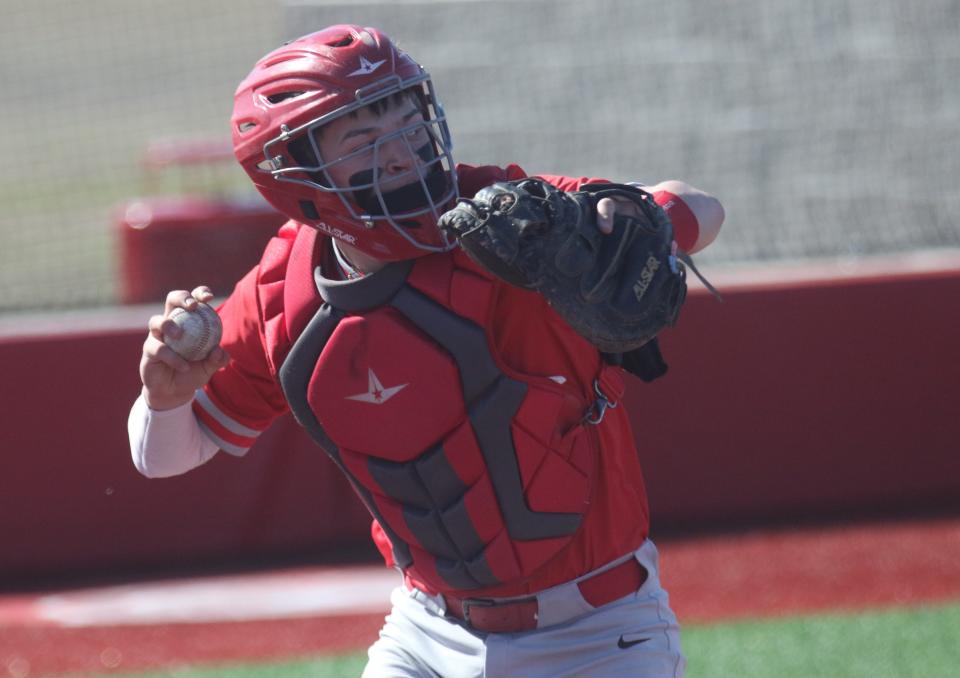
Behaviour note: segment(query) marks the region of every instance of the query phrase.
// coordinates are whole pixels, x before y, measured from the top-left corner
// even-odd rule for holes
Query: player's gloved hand
[[[672,224],[649,194],[635,187],[616,184],[586,184],[579,191],[567,193],[540,179],[530,178],[518,181],[499,182],[480,190],[473,199],[462,199],[456,207],[444,214],[438,222],[480,266],[508,283],[539,291],[572,328],[605,353],[622,353],[638,348],[675,321],[686,294],[685,269],[675,256]]]
[[[214,295],[207,286],[199,286],[192,291],[180,290],[172,291],[167,296],[163,314],[151,317],[148,325],[149,333],[144,343],[140,366],[140,374],[143,385],[142,392],[148,406],[155,410],[173,409],[190,401],[196,390],[208,382],[214,373],[229,362],[229,356],[223,348],[218,345],[203,361],[187,362],[163,342],[163,335],[177,336],[181,329],[168,317],[175,308],[194,310],[198,302],[207,303]]]
[[[605,235],[612,234],[617,217],[632,219],[638,219],[644,216],[635,202],[624,198],[615,196],[601,198],[596,205],[596,225],[599,231]]]

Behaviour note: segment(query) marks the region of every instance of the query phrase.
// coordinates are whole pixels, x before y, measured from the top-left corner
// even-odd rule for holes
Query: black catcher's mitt
[[[530,178],[517,181],[496,183],[481,190],[473,199],[463,199],[439,220],[440,227],[453,233],[462,248],[481,266],[508,283],[538,291],[574,329],[604,353],[625,353],[641,346],[675,322],[686,295],[685,269],[675,256],[672,226],[667,216],[648,193],[631,186],[615,184],[587,184],[578,192],[566,193],[541,180]],[[596,226],[596,204],[604,197],[627,198],[640,207],[641,218],[616,216],[613,232],[605,236]]]

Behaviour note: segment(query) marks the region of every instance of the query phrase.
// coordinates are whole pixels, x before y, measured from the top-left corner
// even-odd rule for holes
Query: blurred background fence
[[[722,239],[700,258],[709,265],[810,257],[855,258],[875,253],[960,247],[960,143],[960,0],[811,0],[803,2],[756,0],[650,2],[646,0],[398,0],[341,2],[258,0],[98,0],[84,4],[66,0],[36,0],[30,3],[4,3],[0,32],[0,146],[7,156],[0,169],[0,311],[108,306],[120,300],[116,205],[144,194],[215,191],[231,200],[254,200],[239,169],[226,162],[219,168],[170,168],[148,175],[142,163],[147,145],[162,138],[226,144],[233,89],[259,56],[288,39],[332,23],[355,22],[382,27],[431,71],[452,123],[458,161],[476,163],[517,162],[528,170],[649,181],[681,177],[722,199],[729,215]]]

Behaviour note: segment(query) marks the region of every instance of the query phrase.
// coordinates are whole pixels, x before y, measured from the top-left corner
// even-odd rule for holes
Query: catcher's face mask
[[[450,136],[445,117],[433,94],[428,79],[411,89],[389,88],[386,94],[344,108],[290,132],[289,148],[299,166],[278,168],[273,173],[278,180],[304,183],[324,193],[337,195],[349,216],[368,225],[374,238],[378,227],[390,228],[423,253],[450,250],[454,243],[436,227],[437,219],[457,200],[457,188]]]

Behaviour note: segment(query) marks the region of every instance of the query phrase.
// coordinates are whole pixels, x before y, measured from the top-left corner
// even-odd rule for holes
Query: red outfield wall
[[[674,528],[708,528],[736,523],[781,521],[877,510],[906,513],[916,509],[960,509],[960,255],[943,254],[839,266],[742,270],[715,276],[726,298],[721,304],[694,288],[678,327],[663,334],[662,346],[671,369],[667,377],[649,386],[634,380],[628,398],[649,486],[655,533]],[[138,391],[137,363],[149,308],[0,320],[0,363],[3,367],[0,498],[0,585],[28,585],[66,577],[243,563],[338,551],[367,539],[368,519],[344,481],[287,417],[265,434],[244,460],[220,455],[205,467],[177,479],[147,480],[130,463],[125,426],[128,408]]]

